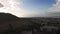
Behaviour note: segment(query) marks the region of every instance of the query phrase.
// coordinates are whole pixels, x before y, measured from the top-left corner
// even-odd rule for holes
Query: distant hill
[[[18,19],[18,17],[9,13],[0,13],[0,21],[10,21]]]

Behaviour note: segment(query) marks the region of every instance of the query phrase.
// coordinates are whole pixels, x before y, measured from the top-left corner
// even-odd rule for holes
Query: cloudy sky
[[[10,13],[15,15],[19,17],[44,17],[48,16],[46,17],[50,16],[48,17],[54,16],[54,17],[58,15],[59,17],[60,15],[59,11],[60,13],[60,0],[0,0],[0,12]]]

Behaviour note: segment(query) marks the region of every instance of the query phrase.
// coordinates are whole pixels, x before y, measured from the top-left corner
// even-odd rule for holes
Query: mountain
[[[11,21],[19,19],[18,18],[18,17],[9,13],[0,13],[0,22],[5,21]]]

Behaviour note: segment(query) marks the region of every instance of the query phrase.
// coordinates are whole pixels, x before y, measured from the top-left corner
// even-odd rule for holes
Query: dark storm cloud
[[[3,7],[4,7],[4,5],[0,3],[0,8]]]

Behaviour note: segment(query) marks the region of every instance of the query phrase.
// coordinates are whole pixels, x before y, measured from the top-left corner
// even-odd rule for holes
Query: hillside
[[[51,26],[56,27],[55,28],[60,26],[60,18],[47,18],[41,17],[37,18],[39,17],[33,18],[19,18],[11,14],[7,13],[0,13],[0,32],[11,32],[11,31],[15,32],[18,31],[16,32],[21,31],[19,32],[23,31],[22,32],[25,30],[28,31],[26,30],[31,31],[33,29],[37,29],[39,32],[40,28],[41,27],[45,26],[49,25],[50,25],[51,28]],[[51,24],[52,24],[53,25],[51,25]],[[48,27],[49,27],[50,26],[48,26]]]
[[[4,22],[9,21],[17,20],[19,18],[11,14],[7,13],[0,13],[0,22],[6,21]]]

